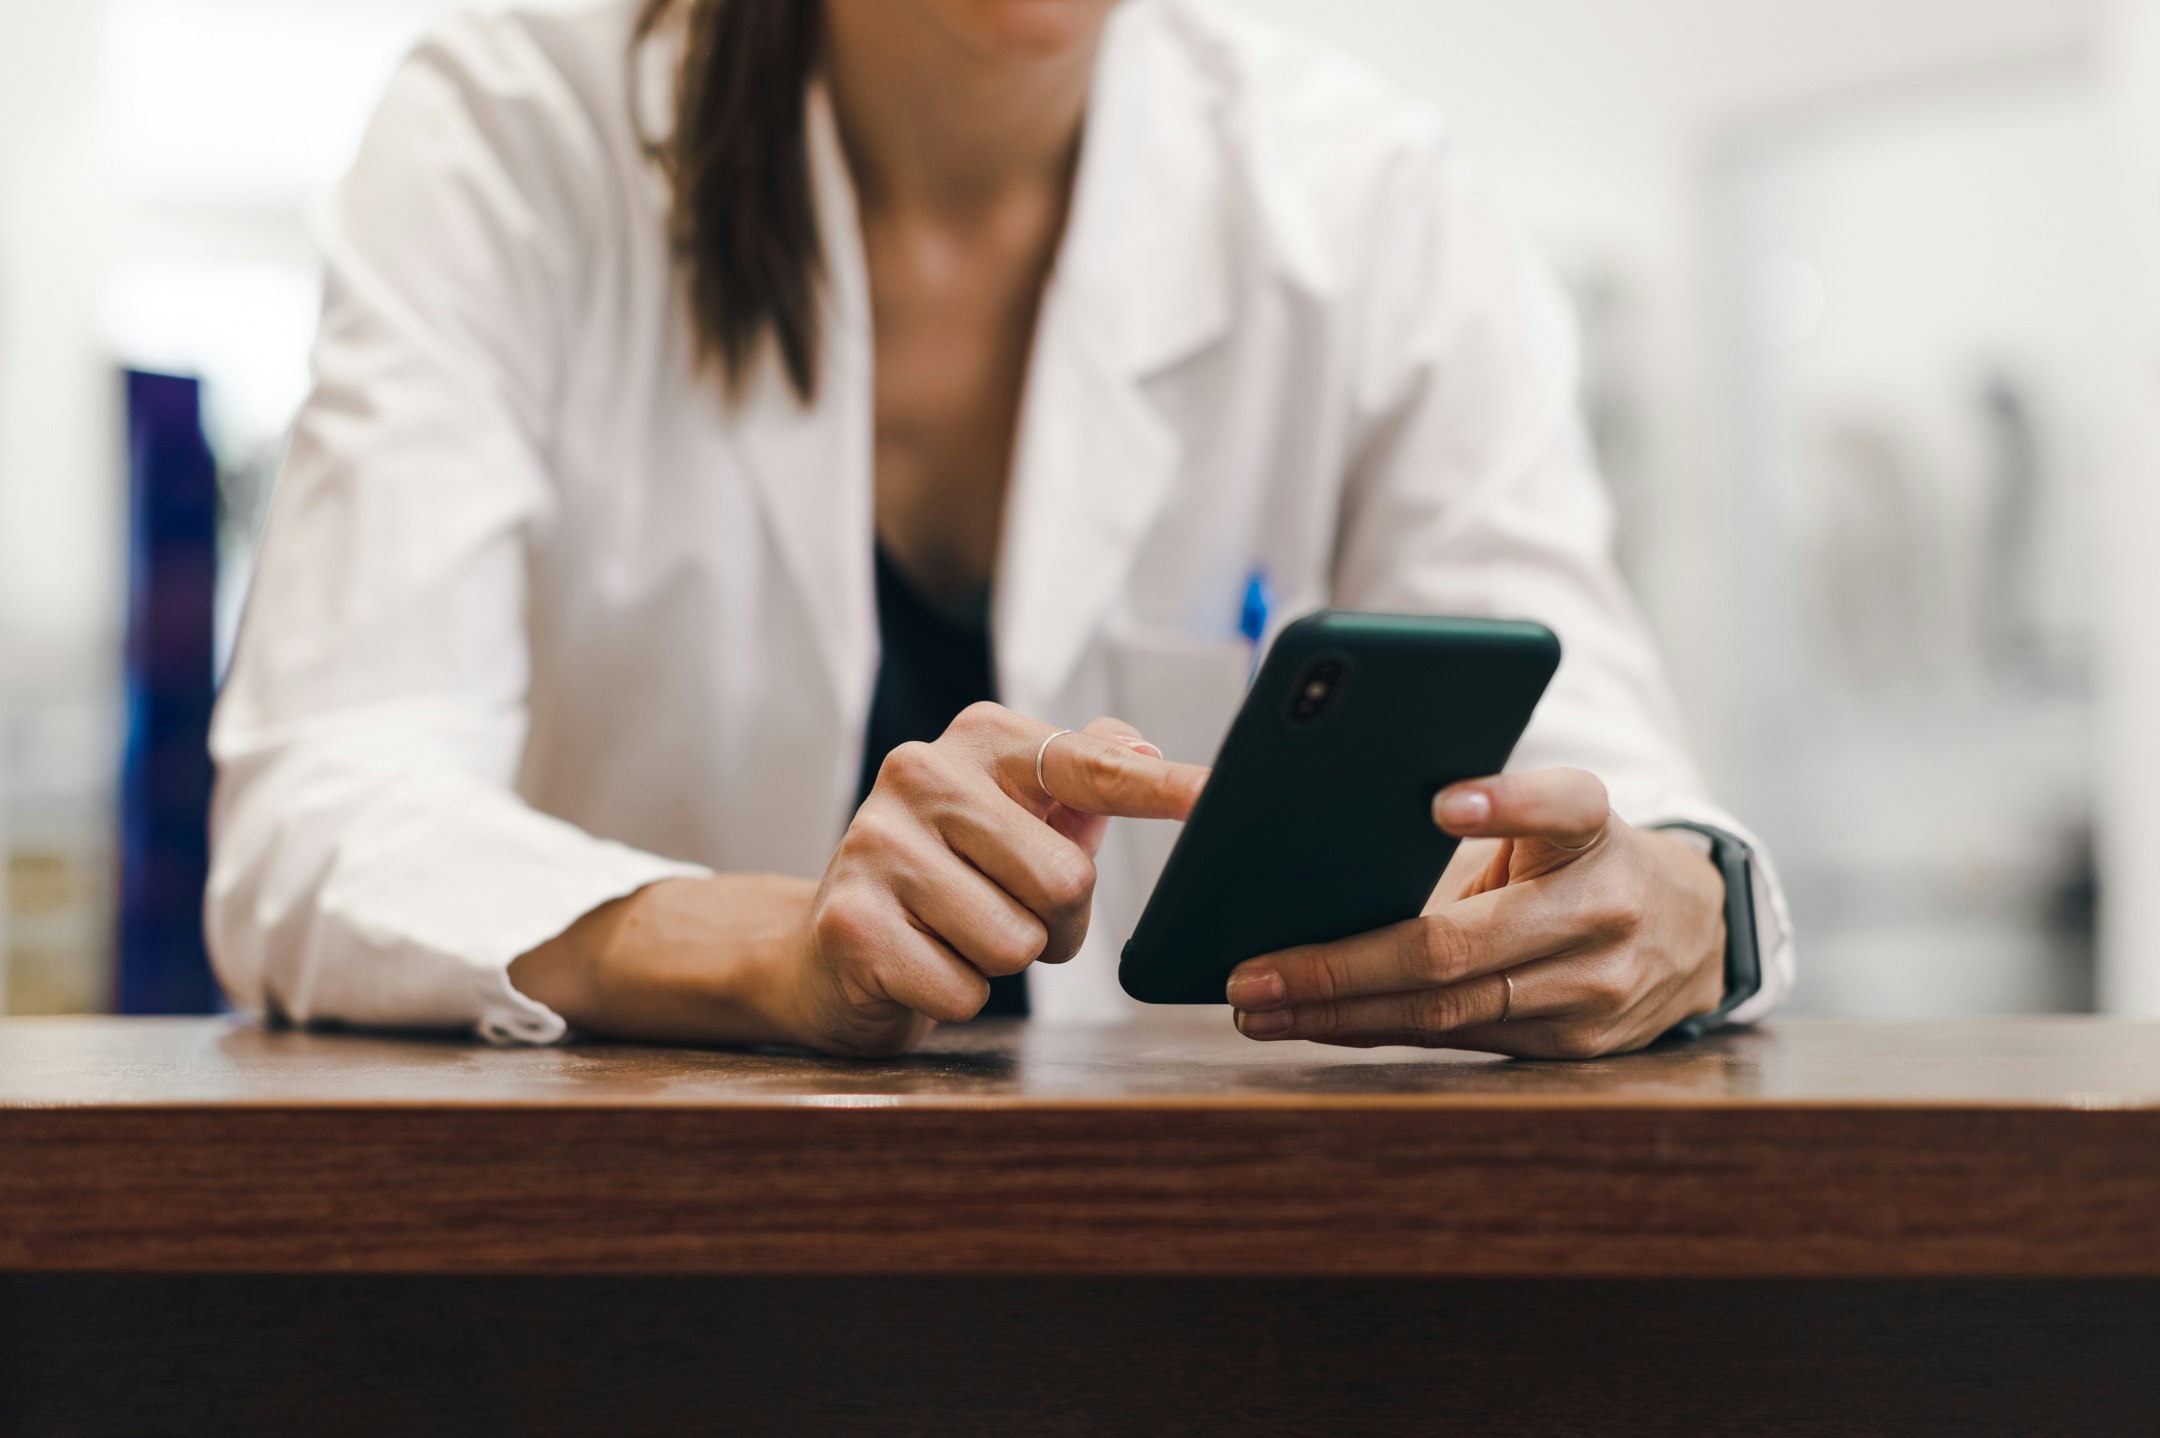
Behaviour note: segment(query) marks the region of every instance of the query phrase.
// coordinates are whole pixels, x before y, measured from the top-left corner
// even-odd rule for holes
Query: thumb
[[[1473,780],[1448,787],[1434,798],[1433,809],[1436,825],[1456,836],[1538,841],[1563,852],[1586,852],[1600,843],[1608,832],[1612,814],[1608,792],[1598,777],[1579,769],[1552,769]]]

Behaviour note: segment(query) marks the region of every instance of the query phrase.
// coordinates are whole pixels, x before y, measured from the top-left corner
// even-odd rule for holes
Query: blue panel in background
[[[206,742],[213,699],[218,510],[216,467],[201,425],[200,383],[192,379],[132,372],[127,375],[130,471],[130,567],[126,653],[127,737],[121,785],[121,873],[115,1009],[128,1014],[208,1013],[220,1006],[201,932],[212,770]]]

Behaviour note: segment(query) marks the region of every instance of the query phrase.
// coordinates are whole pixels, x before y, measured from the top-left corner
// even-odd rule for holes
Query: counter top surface
[[[2160,1108],[2160,1024],[2071,1018],[1929,1023],[1799,1021],[1586,1064],[1525,1062],[1451,1051],[1331,1049],[1304,1043],[1260,1044],[1241,1038],[1221,1010],[1169,1011],[1124,1025],[1053,1027],[1003,1020],[941,1030],[914,1056],[867,1063],[780,1051],[717,1051],[584,1043],[549,1049],[499,1049],[457,1040],[269,1030],[239,1020],[73,1018],[0,1020],[0,1107],[297,1105],[915,1107],[1075,1105],[1742,1106],[1958,1105],[2089,1110]]]
[[[669,1050],[598,1044],[521,1051],[436,1039],[268,1031],[232,1020],[25,1020],[0,1023],[0,1271],[567,1274],[1130,1274],[1587,1277],[2160,1277],[2160,1025],[2085,1020],[1882,1025],[1791,1021],[1690,1046],[1583,1064],[1523,1063],[1459,1053],[1251,1044],[1215,1010],[1095,1028],[993,1023],[941,1031],[914,1057],[868,1064],[790,1053]]]

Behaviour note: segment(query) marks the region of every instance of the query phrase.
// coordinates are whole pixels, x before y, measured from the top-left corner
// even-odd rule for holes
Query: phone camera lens
[[[1310,723],[1321,717],[1331,705],[1339,689],[1346,665],[1340,658],[1323,658],[1309,666],[1294,689],[1288,715],[1293,723]]]

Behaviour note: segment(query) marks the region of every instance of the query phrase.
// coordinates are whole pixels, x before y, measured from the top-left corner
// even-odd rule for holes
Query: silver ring
[[[1056,739],[1075,732],[1068,729],[1060,729],[1046,737],[1038,749],[1035,764],[1035,771],[1039,787],[1047,800],[1055,801],[1055,796],[1049,791],[1044,778],[1044,758],[1051,743]]]
[[[1500,975],[1504,985],[1504,997],[1503,1010],[1498,1022],[1503,1024],[1509,1021],[1515,996],[1515,988],[1511,975],[1505,971]]]

